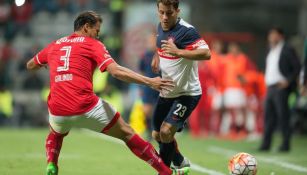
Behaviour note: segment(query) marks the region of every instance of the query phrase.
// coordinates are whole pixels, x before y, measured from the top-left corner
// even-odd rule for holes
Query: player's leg
[[[184,157],[180,154],[178,147],[178,143],[177,145],[174,139],[174,137],[176,132],[182,130],[186,121],[199,102],[201,96],[183,96],[176,98],[167,116],[161,126],[160,131],[160,137],[162,144],[160,150],[160,155],[166,165],[170,166],[172,160],[175,166],[180,166],[184,160]],[[177,147],[177,152],[176,150]]]
[[[50,114],[49,116],[50,130],[50,131],[47,137],[45,147],[46,148],[47,164],[46,174],[49,175],[57,175],[58,173],[58,160],[62,145],[63,140],[64,138],[68,133],[71,127],[70,123],[67,119],[67,117],[63,118],[64,117],[57,117]]]
[[[161,141],[160,134],[160,129],[162,125],[163,122],[167,116],[173,105],[175,99],[173,98],[165,98],[159,97],[157,103],[156,107],[154,111],[153,120],[153,129],[152,136],[159,144],[159,152],[162,159],[164,163],[166,163],[167,166],[170,166],[170,162],[172,161],[174,153],[174,149],[175,145],[165,144],[164,145]],[[172,152],[171,155],[163,153],[169,150],[170,147]]]
[[[138,157],[148,163],[162,175],[170,175],[174,172],[165,165],[152,145],[148,142],[144,140],[136,134],[132,128],[123,120],[119,113],[115,111],[115,110],[111,105],[101,99],[98,104],[90,111],[88,112],[80,123],[82,127],[114,137],[119,139],[125,142],[129,149]],[[182,174],[186,174],[188,170],[180,170]]]
[[[166,166],[165,165],[152,145],[148,142],[144,140],[136,134],[135,133],[131,127],[120,117],[119,116],[116,123],[106,131],[106,130],[102,131],[106,134],[113,137],[120,139],[125,142],[129,149],[138,157],[148,163],[154,168],[162,175],[168,175],[172,174],[172,171]]]

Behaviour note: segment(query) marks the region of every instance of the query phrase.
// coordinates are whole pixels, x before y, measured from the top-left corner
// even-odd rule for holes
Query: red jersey
[[[92,109],[98,103],[98,97],[94,94],[93,89],[92,78],[94,70],[98,66],[101,72],[105,71],[108,65],[114,61],[102,43],[95,39],[89,37],[79,36],[75,34],[59,39],[53,42],[37,54],[34,59],[35,63],[41,65],[49,64],[50,73],[50,93],[48,97],[48,107],[51,114],[61,116],[69,116],[82,114]]]

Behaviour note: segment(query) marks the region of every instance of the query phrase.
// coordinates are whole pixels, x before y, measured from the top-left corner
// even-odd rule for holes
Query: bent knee
[[[170,129],[168,128],[161,128],[160,133],[160,138],[163,143],[169,143],[173,141],[173,135]]]
[[[158,142],[162,141],[161,140],[160,135],[160,133],[156,131],[152,131],[152,138]]]

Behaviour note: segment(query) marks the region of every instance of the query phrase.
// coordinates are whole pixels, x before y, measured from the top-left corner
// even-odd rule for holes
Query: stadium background
[[[100,38],[107,47],[111,54],[119,63],[138,72],[138,62],[145,49],[146,35],[153,31],[158,21],[156,13],[156,4],[154,0],[50,0],[46,1],[36,0],[0,0],[0,124],[1,142],[6,139],[9,149],[10,139],[6,133],[17,132],[21,129],[28,128],[47,128],[47,108],[45,102],[48,91],[48,71],[44,70],[34,73],[26,71],[25,64],[38,51],[48,43],[56,39],[69,34],[73,31],[73,20],[79,12],[86,10],[94,10],[100,13],[104,20],[101,31]],[[208,0],[204,1],[194,0],[181,1],[182,17],[195,26],[209,44],[216,39],[223,41],[226,45],[232,42],[237,42],[244,52],[257,66],[260,71],[264,70],[265,57],[267,49],[266,35],[269,29],[274,26],[278,26],[284,29],[288,40],[302,59],[304,37],[307,36],[307,0]],[[96,93],[112,103],[123,113],[124,118],[128,120],[133,116],[142,116],[140,108],[140,94],[137,85],[128,85],[120,82],[104,74],[95,74],[94,79]],[[302,148],[306,141],[306,137],[300,135],[306,133],[306,125],[301,128],[295,130],[296,140],[298,136],[300,141],[295,141],[298,150],[302,152]],[[132,124],[141,132],[145,129],[141,121],[134,119]],[[291,159],[300,154],[296,152],[285,159]],[[295,163],[302,164],[306,163],[307,159],[301,159]],[[238,147],[235,143],[227,141],[223,143]],[[249,147],[249,143],[245,143],[246,147],[241,146],[243,150]],[[183,138],[189,141],[189,134]],[[200,145],[205,145],[202,141],[198,141]],[[210,138],[209,142],[216,142]],[[11,144],[24,144],[16,142]],[[293,118],[301,118],[297,116]]]

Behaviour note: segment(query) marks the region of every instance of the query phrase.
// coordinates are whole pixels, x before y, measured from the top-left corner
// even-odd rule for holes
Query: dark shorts
[[[163,122],[166,122],[171,124],[172,125],[177,127],[178,131],[182,130],[187,119],[190,115],[197,105],[201,97],[201,95],[197,95],[199,96],[182,96],[174,98],[167,98],[159,97],[158,100],[154,113],[153,118],[153,129],[156,131],[160,131],[160,128]]]
[[[155,105],[159,96],[159,92],[147,87],[142,88],[143,91],[142,100],[144,104],[150,104]]]

